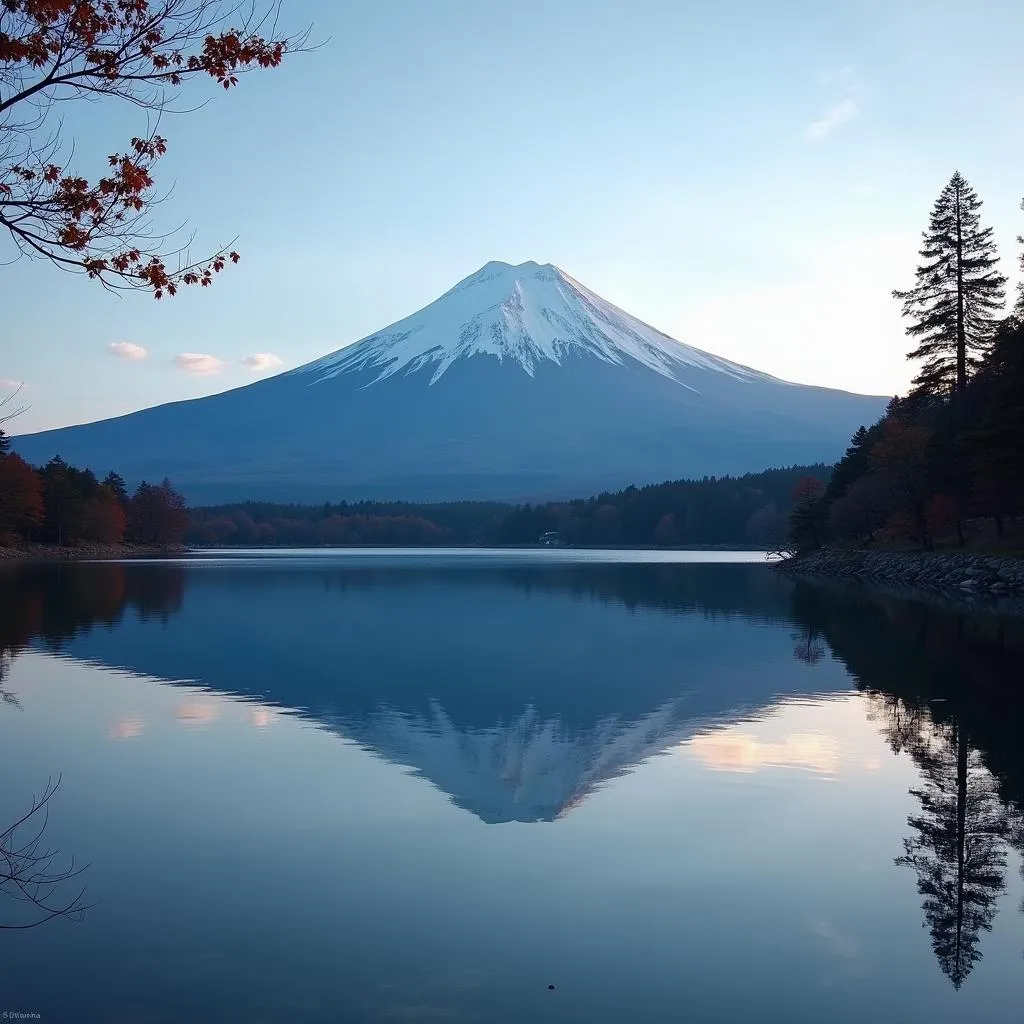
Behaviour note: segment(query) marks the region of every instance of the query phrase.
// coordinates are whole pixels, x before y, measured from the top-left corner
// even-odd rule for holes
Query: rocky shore
[[[779,571],[796,576],[850,581],[864,584],[973,600],[989,599],[998,600],[1024,597],[1024,559],[951,552],[910,552],[821,549],[778,562]]]
[[[166,557],[184,554],[187,549],[181,546],[164,547],[128,544],[114,544],[83,543],[70,546],[65,546],[42,544],[33,544],[17,547],[0,547],[0,562],[9,561],[36,560],[52,561],[59,560],[109,560],[151,557]]]

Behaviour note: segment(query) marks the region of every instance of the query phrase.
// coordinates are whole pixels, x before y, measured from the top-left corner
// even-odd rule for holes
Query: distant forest
[[[831,467],[820,465],[772,469],[744,476],[675,481],[567,501],[516,505],[490,502],[414,503],[343,502],[309,506],[253,502],[190,509],[168,479],[159,484],[142,483],[131,494],[119,474],[110,471],[102,480],[92,470],[76,468],[58,457],[34,469],[9,449],[9,440],[0,429],[0,547],[15,547],[28,543],[71,545],[127,543],[166,547],[182,544],[211,547],[310,546],[507,546],[537,544],[543,534],[556,534],[560,543],[575,546],[728,546],[777,547],[783,542],[800,480],[829,478]]]
[[[798,481],[806,478],[829,479],[830,466],[819,465],[773,469],[740,477],[709,477],[699,480],[669,482],[568,501],[517,505],[477,502],[433,504],[346,502],[314,506],[244,503],[191,510],[186,543],[207,546],[495,545],[500,546],[536,544],[544,533],[555,533],[563,543],[574,546],[709,546],[722,545],[779,546],[785,535]]]
[[[809,478],[828,480],[831,466],[797,466],[741,476],[674,481],[568,501],[516,505],[490,502],[414,503],[343,502],[309,506],[254,502],[190,509],[168,479],[159,484],[141,483],[131,494],[119,474],[110,471],[102,480],[91,470],[74,467],[57,457],[41,468],[33,468],[10,450],[9,440],[0,429],[0,547],[15,547],[28,543],[71,545],[128,543],[167,547],[183,544],[211,547],[312,546],[511,546],[537,544],[543,534],[556,534],[560,543],[575,546],[725,546],[778,547],[784,541],[799,482]]]

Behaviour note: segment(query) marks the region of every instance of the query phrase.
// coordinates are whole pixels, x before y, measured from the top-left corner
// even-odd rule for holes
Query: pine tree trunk
[[[961,209],[961,190],[957,187],[956,196],[956,263],[957,285],[957,337],[956,392],[961,393],[966,389],[966,345],[963,256],[962,218]]]
[[[918,502],[915,507],[914,512],[914,518],[921,545],[927,551],[932,550],[932,542],[928,531],[926,513],[922,502]]]

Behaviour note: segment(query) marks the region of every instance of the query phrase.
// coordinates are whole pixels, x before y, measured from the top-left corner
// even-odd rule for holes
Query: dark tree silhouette
[[[969,376],[989,349],[1004,302],[1006,279],[997,270],[998,258],[991,228],[980,226],[981,199],[957,170],[937,198],[924,239],[915,285],[907,291],[893,291],[894,297],[902,301],[903,315],[912,321],[906,332],[919,343],[908,358],[924,361],[914,383],[917,393],[937,398],[965,390]]]
[[[897,865],[914,867],[933,948],[941,969],[958,990],[982,956],[979,946],[981,933],[991,929],[998,899],[1005,889],[1006,851],[1011,829],[1007,811],[999,799],[995,780],[982,763],[979,753],[971,748],[964,730],[954,723],[944,735],[934,736],[932,742],[919,744],[915,754],[924,778],[924,787],[910,791],[921,803],[921,813],[907,818],[914,835],[904,841],[904,855],[896,859]]]
[[[908,534],[926,548],[931,547],[931,536],[928,528],[927,511],[930,494],[928,452],[931,435],[926,427],[908,423],[895,416],[889,416],[884,422],[881,438],[874,444],[869,457],[870,470],[882,479],[886,495],[885,504],[892,517],[891,526],[894,530]]]
[[[797,550],[806,550],[821,548],[826,508],[823,502],[825,487],[821,480],[807,475],[797,482],[792,495],[793,509],[790,515],[790,537]]]
[[[1019,321],[1024,322],[1024,280],[1021,280],[1017,285],[1018,293],[1016,303],[1014,309],[1014,315]],[[1019,258],[1020,267],[1024,272],[1024,252],[1022,252]],[[1024,234],[1016,236],[1018,244],[1024,246]],[[1021,210],[1024,211],[1024,199],[1021,203]]]
[[[1011,320],[997,333],[985,384],[985,402],[978,426],[964,437],[964,446],[974,471],[976,492],[981,499],[980,504],[994,517],[998,532],[1002,534],[1004,517],[1016,516],[1024,505],[1024,321]]]
[[[103,481],[102,486],[107,488],[111,492],[122,507],[126,506],[129,499],[128,489],[124,478],[114,471],[110,471]]]

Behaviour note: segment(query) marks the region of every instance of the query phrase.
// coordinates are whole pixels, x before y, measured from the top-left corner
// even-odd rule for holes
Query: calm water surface
[[[88,865],[47,897],[53,907],[87,885],[87,915],[0,933],[0,1008],[56,1021],[399,1021],[1020,1022],[1024,998],[1022,665],[1024,624],[789,583],[753,555],[429,551],[238,554],[172,562],[0,568],[0,832],[59,774],[43,838],[60,865]],[[0,925],[30,924],[41,910],[0,884]]]

